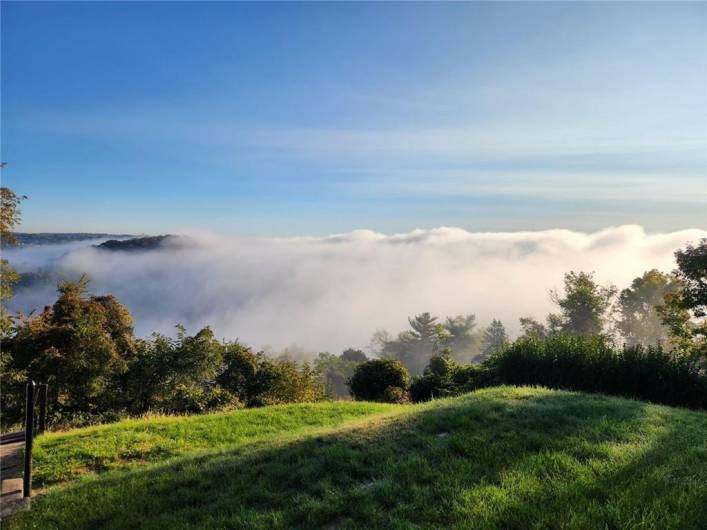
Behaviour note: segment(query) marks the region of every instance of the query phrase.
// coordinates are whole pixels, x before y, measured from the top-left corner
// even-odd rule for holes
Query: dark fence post
[[[26,407],[25,430],[24,472],[23,481],[23,498],[31,498],[32,453],[34,430],[34,409],[35,387],[35,382],[31,380],[27,382],[26,391]]]
[[[46,428],[47,405],[48,397],[48,384],[39,384],[39,412],[38,429],[38,433],[43,433]]]

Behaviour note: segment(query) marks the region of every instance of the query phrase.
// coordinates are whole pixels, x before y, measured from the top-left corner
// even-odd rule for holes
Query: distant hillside
[[[85,240],[91,239],[114,238],[119,238],[134,237],[133,235],[127,234],[84,233],[28,233],[16,232],[15,236],[18,245],[34,245],[57,244]]]
[[[118,240],[112,239],[95,246],[99,249],[111,251],[140,251],[151,250],[168,246],[185,246],[189,242],[188,238],[172,235],[162,235],[158,236],[150,236],[140,237],[122,240]]]
[[[289,405],[189,417],[155,417],[39,436],[35,446],[35,484],[44,491],[32,501],[32,509],[7,520],[7,529],[67,528],[78,529],[112,528],[364,529],[447,528],[471,529],[592,528],[676,530],[707,528],[707,460],[705,456],[707,413],[654,405],[638,401],[537,388],[496,387],[449,399],[440,399],[420,405],[389,405],[352,402]]]
[[[37,269],[39,270],[22,272],[18,281],[15,285],[15,289],[19,292],[23,290],[44,285],[48,285],[55,286],[61,282],[67,280],[68,278],[53,269]]]

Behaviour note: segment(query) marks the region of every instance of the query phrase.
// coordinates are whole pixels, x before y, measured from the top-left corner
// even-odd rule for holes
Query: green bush
[[[401,362],[395,359],[374,359],[358,365],[348,383],[352,397],[357,400],[364,401],[386,401],[386,392],[389,387],[396,387],[405,392],[408,388],[410,380],[409,372]],[[393,391],[388,390],[388,396]]]
[[[471,364],[458,367],[451,376],[454,387],[460,392],[469,392],[474,390],[499,384],[495,372],[485,364]]]
[[[659,347],[632,346],[619,349],[613,348],[603,337],[587,337],[564,335],[558,335],[542,340],[535,338],[521,338],[491,358],[488,363],[501,382],[519,385],[540,385],[554,388],[595,392],[634,398],[671,405],[695,408],[707,408],[707,378],[700,374],[699,367],[695,361],[675,353],[666,351]]]
[[[224,345],[223,365],[219,374],[216,379],[218,385],[232,394],[241,402],[247,405],[251,404],[257,397],[256,378],[260,362],[258,356],[248,347],[236,341]]]
[[[326,390],[319,373],[307,363],[299,364],[293,360],[285,359],[270,359],[262,355],[258,355],[259,363],[255,376],[254,387],[255,391],[248,406],[264,406],[277,404],[309,402],[318,401],[324,399],[326,395]]]
[[[453,388],[450,381],[435,376],[427,375],[415,377],[410,386],[410,398],[415,403],[427,401],[436,398],[449,396],[454,394]]]
[[[435,398],[451,396],[471,391],[494,384],[495,380],[493,372],[484,366],[478,364],[460,365],[456,363],[446,355],[437,355],[432,357],[422,376],[415,378],[410,387],[410,396],[413,402],[422,402]]]
[[[128,364],[128,369],[122,378],[124,392],[127,408],[134,413],[143,413],[149,410],[155,410],[165,412],[201,412],[218,407],[228,397],[215,388],[215,380],[223,363],[223,346],[207,326],[192,336],[187,335],[183,326],[177,326],[177,339],[155,333],[150,339],[136,341],[134,353]]]
[[[383,401],[387,403],[402,404],[409,402],[409,396],[408,392],[403,389],[399,387],[394,386],[390,386],[385,389],[383,396]]]

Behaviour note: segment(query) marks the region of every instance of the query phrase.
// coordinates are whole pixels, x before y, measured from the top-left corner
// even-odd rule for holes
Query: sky
[[[388,234],[450,225],[474,232],[562,229],[589,231],[625,224],[638,224],[650,233],[707,227],[707,3],[413,3],[359,4],[331,3],[1,3],[2,107],[1,140],[4,185],[30,197],[23,205],[23,230],[134,233],[176,233],[187,230],[262,236],[323,235],[365,228]]]

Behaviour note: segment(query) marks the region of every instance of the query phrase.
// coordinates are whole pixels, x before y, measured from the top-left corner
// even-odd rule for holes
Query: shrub
[[[393,359],[374,359],[358,365],[349,381],[350,392],[354,399],[364,401],[385,401],[386,391],[389,387],[397,387],[403,391],[407,390],[410,378],[408,371],[400,361]]]
[[[409,402],[409,395],[406,391],[399,387],[394,386],[390,386],[385,389],[383,397],[383,401],[388,403],[403,404]]]
[[[498,384],[498,380],[494,371],[484,364],[471,364],[469,365],[461,366],[451,375],[453,384],[459,393],[468,392],[478,389]]]
[[[248,404],[254,399],[256,390],[254,386],[258,369],[259,360],[256,354],[254,354],[250,348],[236,341],[225,344],[224,349],[223,365],[221,371],[216,379],[217,384],[237,397],[239,401]]]
[[[419,376],[414,379],[410,386],[410,398],[415,403],[426,401],[436,398],[448,396],[452,394],[452,389],[450,383],[442,380],[438,377],[426,375],[428,376]]]
[[[262,353],[259,357],[259,366],[255,375],[254,390],[249,406],[262,406],[287,403],[309,402],[321,400],[326,396],[325,386],[321,380],[320,374],[307,363],[299,365],[294,361],[287,359],[268,359]]]
[[[436,398],[456,395],[494,384],[495,380],[493,372],[483,365],[474,364],[466,365],[458,365],[446,355],[436,355],[431,358],[428,367],[424,370],[424,375],[416,378],[410,386],[410,396],[413,402],[421,402]]]
[[[519,385],[531,384],[564,389],[604,393],[646,400],[658,403],[696,408],[707,408],[707,378],[700,374],[697,363],[687,357],[655,347],[633,346],[615,350],[603,337],[589,337],[558,335],[542,340],[535,338],[522,338],[491,358],[489,364],[501,382]]]
[[[227,396],[215,386],[215,379],[223,363],[223,347],[207,326],[192,336],[187,335],[183,326],[177,326],[177,339],[155,333],[150,339],[136,341],[135,353],[123,378],[126,398],[129,410],[134,413],[141,413],[151,410],[166,412],[201,412],[215,408],[223,404]]]

